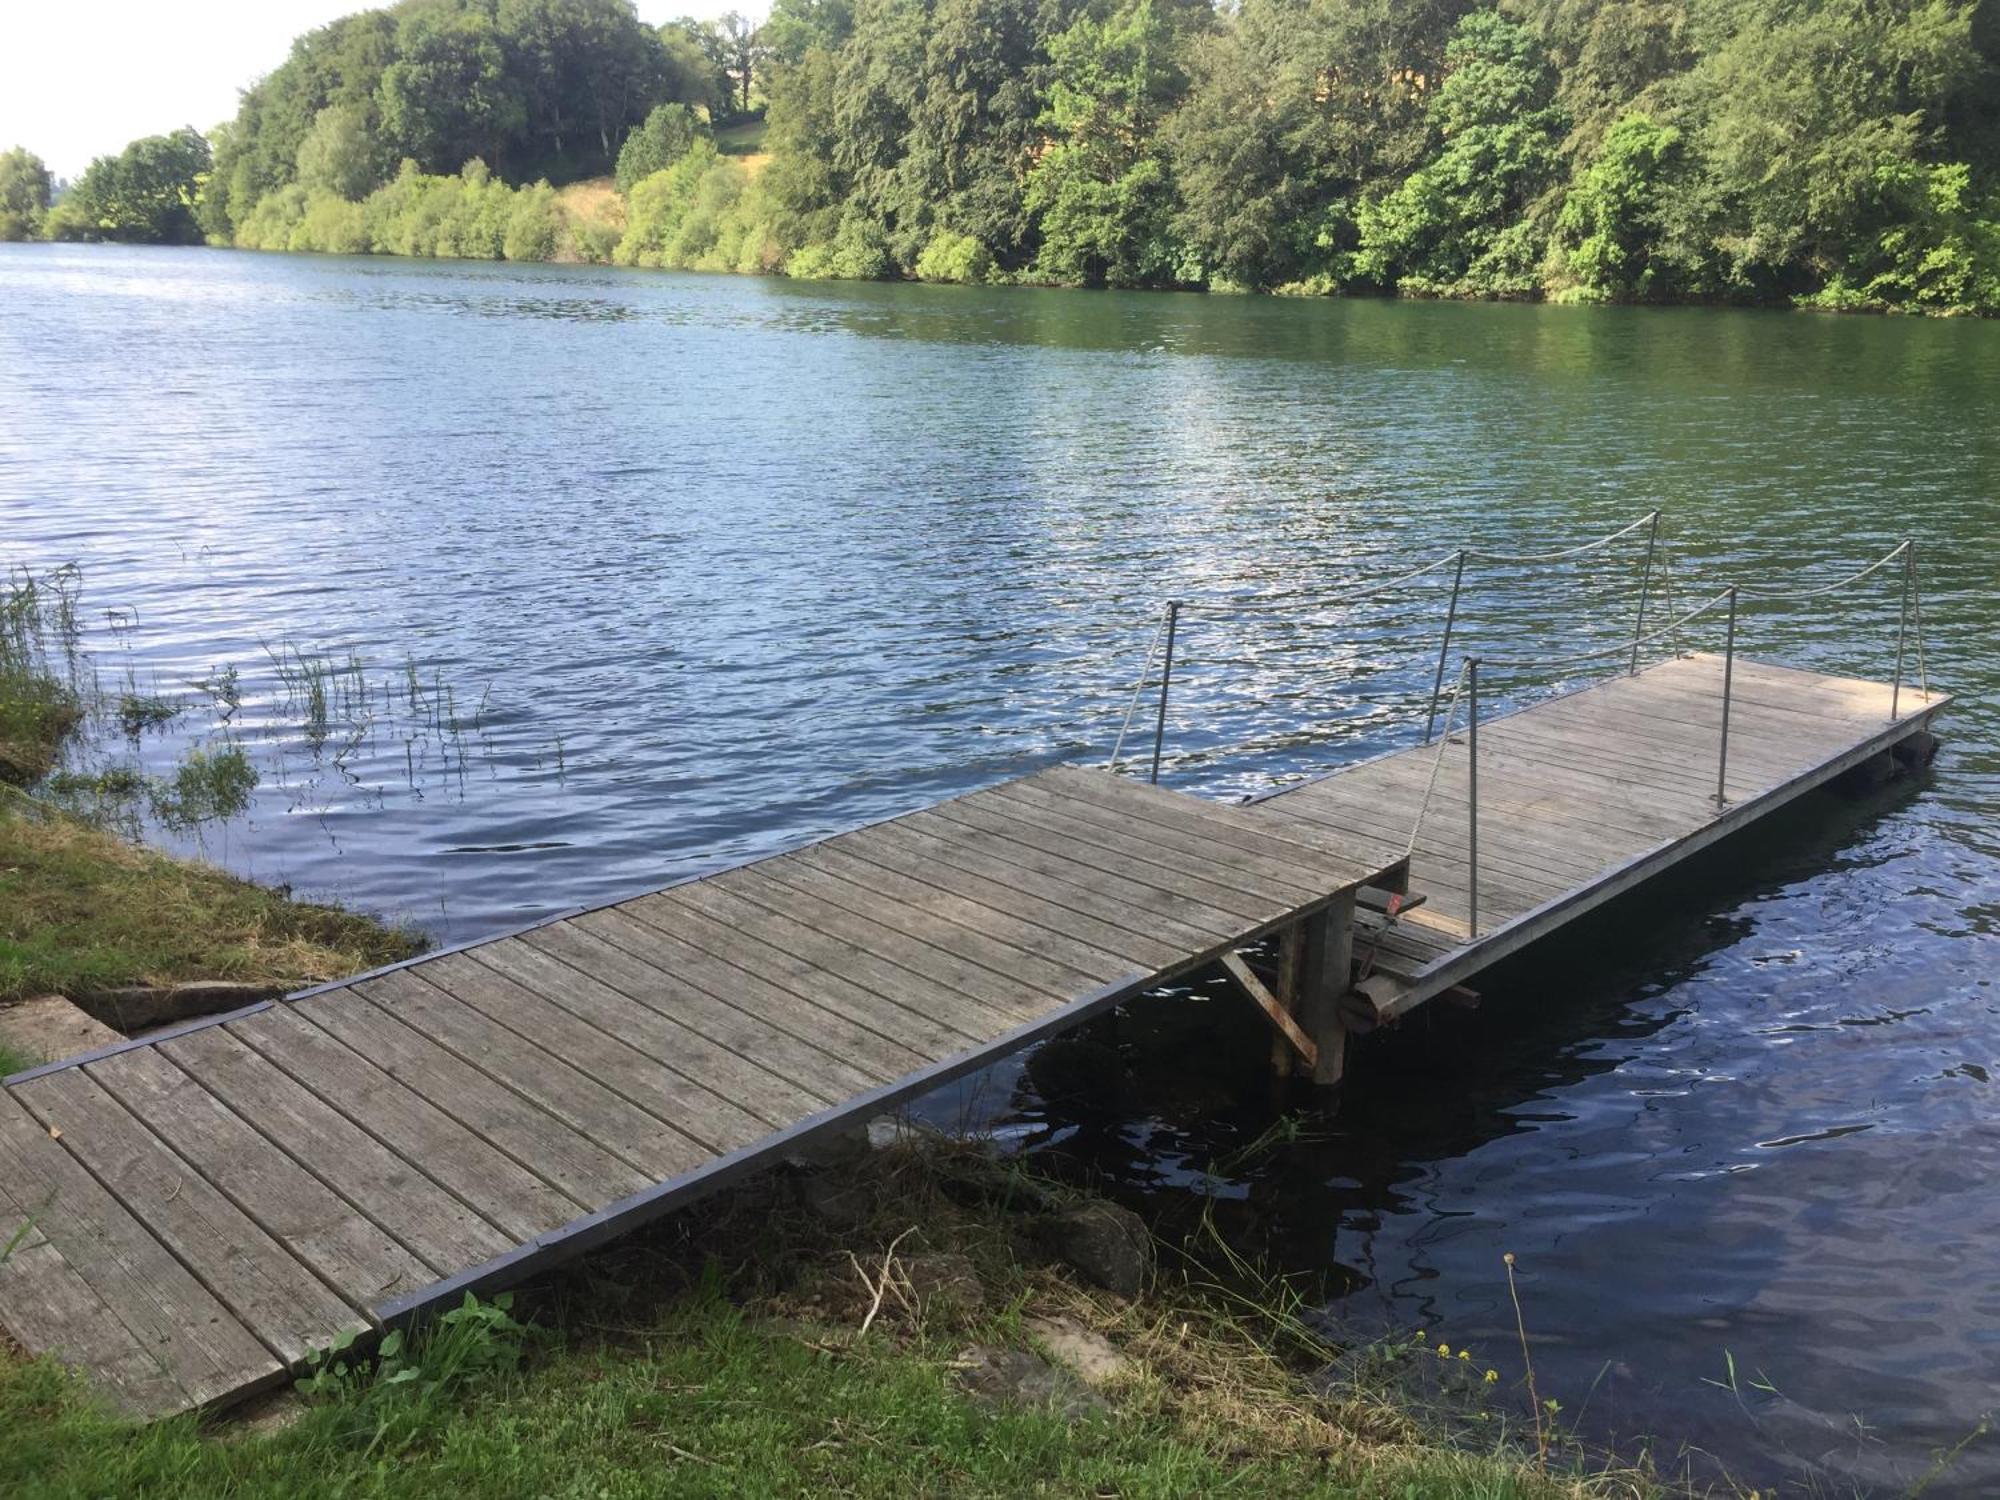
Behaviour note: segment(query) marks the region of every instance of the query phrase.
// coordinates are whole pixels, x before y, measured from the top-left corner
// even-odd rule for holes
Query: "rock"
[[[871,1150],[882,1151],[901,1147],[920,1148],[942,1139],[940,1133],[900,1116],[885,1114],[870,1118],[865,1129],[866,1144]]]
[[[127,1033],[232,1010],[287,994],[287,986],[264,983],[225,981],[191,981],[159,986],[131,986],[88,992],[78,997],[79,1006],[98,1019]]]
[[[1131,1363],[1106,1337],[1067,1320],[1032,1317],[1024,1320],[1026,1330],[1054,1360],[1080,1377],[1091,1386],[1102,1386],[1124,1376],[1131,1368]]]
[[[1046,1230],[1047,1241],[1053,1253],[1095,1283],[1122,1297],[1137,1297],[1153,1264],[1153,1239],[1143,1220],[1130,1211],[1104,1201],[1090,1201],[1068,1210],[1051,1221]]]
[[[29,998],[0,1007],[0,1045],[35,1064],[57,1061],[125,1039],[60,995]]]
[[[961,1352],[957,1363],[959,1384],[978,1400],[993,1405],[1051,1409],[1065,1419],[1074,1420],[1108,1410],[1107,1403],[1097,1393],[1080,1384],[1075,1377],[1029,1352],[986,1346],[972,1346]]]
[[[969,1314],[979,1312],[986,1304],[985,1288],[971,1259],[957,1252],[899,1256],[898,1261],[923,1313]]]

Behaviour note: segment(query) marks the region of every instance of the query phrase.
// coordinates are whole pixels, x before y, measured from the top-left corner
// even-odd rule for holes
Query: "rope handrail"
[[[1105,769],[1116,771],[1121,756],[1123,744],[1127,736],[1139,702],[1151,673],[1153,662],[1166,627],[1166,615],[1164,610],[1149,645],[1122,724]]]
[[[1469,658],[1476,658],[1482,667],[1495,667],[1503,670],[1542,669],[1555,668],[1629,654],[1634,647],[1649,644],[1677,632],[1680,627],[1728,600],[1736,590],[1726,589],[1652,633],[1634,640],[1621,640],[1616,646],[1557,658],[1521,658],[1491,657],[1478,653],[1470,653]]]
[[[1656,509],[1612,533],[1575,546],[1543,554],[1507,554],[1460,547],[1405,573],[1331,597],[1303,601],[1270,599],[1260,596],[1241,594],[1182,600],[1182,611],[1217,613],[1228,611],[1308,611],[1318,608],[1330,608],[1383,594],[1449,566],[1471,561],[1512,565],[1532,564],[1564,560],[1602,548],[1652,524],[1659,513]]]
[[[1907,538],[1882,557],[1843,579],[1813,589],[1788,591],[1767,591],[1745,587],[1738,590],[1741,598],[1752,600],[1797,601],[1807,600],[1833,593],[1859,582],[1905,554],[1913,544]]]
[[[1601,548],[1651,524],[1658,512],[1654,510],[1618,531],[1590,542],[1548,553],[1534,554],[1502,554],[1466,549],[1467,559],[1507,565],[1537,564],[1564,560]]]

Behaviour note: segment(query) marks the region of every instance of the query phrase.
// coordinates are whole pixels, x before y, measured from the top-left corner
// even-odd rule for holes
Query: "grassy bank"
[[[421,948],[422,938],[355,913],[291,899],[287,894],[236,878],[216,868],[158,853],[40,805],[23,795],[0,792],[0,1002],[49,993],[76,997],[119,987],[224,979],[292,987],[356,972],[407,956]]]
[[[1137,1300],[1095,1291],[1044,1249],[1049,1218],[1075,1206],[1069,1195],[965,1149],[897,1146],[818,1170],[764,1177],[521,1292],[508,1308],[467,1308],[371,1367],[359,1361],[319,1385],[292,1426],[269,1432],[237,1421],[178,1419],[143,1429],[103,1417],[53,1364],[0,1359],[0,1491],[13,1495],[445,1496],[904,1495],[1317,1495],[1389,1500],[1525,1500],[1665,1493],[1639,1472],[1591,1473],[1568,1458],[1540,1460],[1523,1430],[1500,1415],[1507,1386],[1487,1405],[1428,1377],[1422,1398],[1397,1365],[1442,1366],[1428,1351],[1384,1350],[1313,1377],[1336,1353],[1305,1336],[1271,1289],[1213,1276],[1171,1255]],[[1051,1361],[1051,1383],[1014,1394],[968,1391],[968,1373],[994,1350],[1028,1356],[1076,1341],[1111,1354],[1095,1385]]]

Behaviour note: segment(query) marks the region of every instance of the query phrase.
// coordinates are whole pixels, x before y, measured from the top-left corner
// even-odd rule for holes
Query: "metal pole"
[[[1446,662],[1451,642],[1467,553],[1462,547],[1458,553],[1454,576],[1454,581],[1443,640],[1441,646],[1434,681],[1434,687],[1423,744],[1429,745],[1432,739]]]
[[[1478,658],[1467,661],[1469,769],[1468,827],[1469,861],[1469,934],[1475,939],[1478,935],[1478,738],[1479,712],[1478,683]]]
[[[1905,562],[1902,600],[1897,645],[1896,662],[1890,718],[1892,724],[1899,715],[1900,691],[1904,668],[1906,643],[1914,584],[1914,542],[1907,537],[1903,545]]]
[[[1644,623],[1650,583],[1650,576],[1657,543],[1661,511],[1656,508],[1652,515],[1647,549],[1642,570],[1642,579],[1629,675],[1637,675],[1640,647],[1644,634]]]
[[[1162,677],[1156,725],[1156,734],[1149,781],[1155,785],[1159,781],[1179,606],[1178,601],[1170,600],[1168,604]]]
[[[1718,807],[1726,805],[1726,782],[1728,738],[1733,682],[1733,663],[1737,624],[1737,586],[1732,586],[1728,592],[1729,608],[1726,643],[1717,792],[1715,798]]]

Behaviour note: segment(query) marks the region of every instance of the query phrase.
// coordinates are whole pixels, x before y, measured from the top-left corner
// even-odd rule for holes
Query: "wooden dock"
[[[1370,838],[1290,840],[1254,814],[1095,771],[1060,768],[619,903],[16,1076],[0,1092],[0,1323],[23,1347],[77,1364],[124,1410],[151,1415],[228,1401],[285,1378],[344,1331],[371,1332],[469,1289],[498,1285],[648,1220],[828,1129],[928,1089],[1075,1021],[1397,878],[1404,851]]]
[[[1716,799],[1723,662],[1677,658],[1324,777],[1246,805],[1225,806],[1103,772],[1062,767],[658,891],[17,1075],[0,1094],[0,1326],[26,1349],[69,1360],[128,1412],[150,1415],[227,1402],[297,1372],[314,1349],[520,1277],[668,1211],[826,1131],[929,1089],[1175,977],[1219,960],[1275,1023],[1276,1057],[1336,1082],[1348,1032],[1398,1014],[1787,801],[1918,735],[1947,699],[1883,685],[1736,661],[1722,801]],[[1238,951],[1269,939],[1278,963],[1258,971]]]
[[[1363,912],[1355,989],[1344,997],[1343,1015],[1359,1030],[1407,1012],[1576,917],[1625,893],[1787,802],[1903,745],[1921,733],[1950,700],[1945,695],[1735,658],[1723,762],[1724,657],[1681,655],[1479,724],[1475,801],[1472,738],[1463,725],[1439,744],[1393,752],[1272,793],[1250,805],[1276,837],[1394,839],[1410,848],[1409,887],[1423,902],[1389,920]],[[1323,1083],[1340,1077],[1339,1036],[1317,1064]]]

